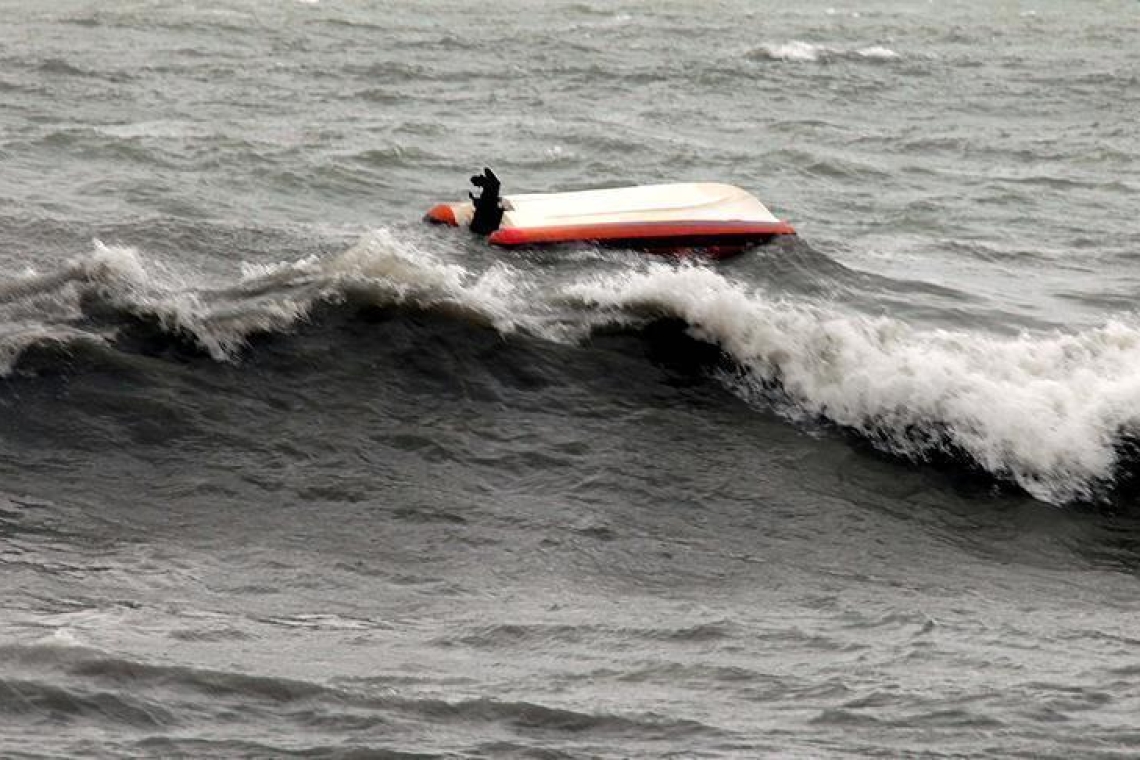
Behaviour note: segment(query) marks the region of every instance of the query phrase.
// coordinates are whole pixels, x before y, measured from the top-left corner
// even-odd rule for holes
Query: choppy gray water
[[[1133,2],[911,3],[619,3],[89,2],[4,1],[0,2],[0,748],[2,756],[447,757],[1128,757],[1140,752],[1139,524],[1140,426],[1140,223],[1140,6]],[[463,195],[467,175],[488,163],[512,193],[679,180],[723,180],[751,189],[801,235],[715,265],[586,248],[501,254],[464,233],[422,226],[425,208]]]

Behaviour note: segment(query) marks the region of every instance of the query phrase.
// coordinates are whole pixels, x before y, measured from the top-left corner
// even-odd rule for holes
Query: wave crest
[[[783,43],[766,43],[748,52],[747,57],[753,60],[760,60],[804,63],[831,62],[840,60],[889,61],[900,60],[901,56],[893,50],[881,45],[875,45],[861,48],[847,49],[833,47],[796,40]]]
[[[963,453],[994,476],[1011,479],[1036,498],[1055,503],[1096,498],[1098,490],[1113,479],[1121,437],[1136,426],[1140,395],[1140,325],[1118,320],[1084,332],[1005,337],[947,330],[921,330],[895,319],[849,313],[835,306],[794,302],[750,292],[710,270],[698,268],[656,268],[646,272],[578,283],[568,293],[588,309],[602,309],[618,322],[652,315],[683,318],[696,336],[720,346],[743,370],[736,389],[750,399],[778,387],[781,411],[792,418],[817,418],[856,431],[889,452],[921,461],[939,453]]]
[[[314,256],[291,262],[243,265],[239,281],[212,285],[145,258],[136,248],[95,242],[93,252],[45,275],[32,272],[0,284],[0,375],[10,374],[16,361],[28,347],[46,343],[65,344],[86,340],[103,343],[114,339],[126,324],[144,323],[167,335],[184,338],[218,361],[235,360],[253,335],[285,332],[308,319],[315,306],[353,299],[377,306],[407,306],[445,309],[508,333],[516,328],[516,272],[505,265],[496,265],[479,274],[445,262],[382,229],[367,235],[344,252],[324,259]]]

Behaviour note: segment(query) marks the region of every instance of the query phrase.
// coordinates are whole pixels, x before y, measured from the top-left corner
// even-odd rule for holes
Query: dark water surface
[[[1140,5],[1122,2],[927,3],[607,3],[121,2],[0,2],[0,756],[19,757],[760,757],[1128,757],[1140,752],[1140,510],[1140,345],[1137,199],[1140,192]],[[719,264],[662,260],[620,250],[492,251],[465,233],[420,225],[428,205],[462,196],[466,176],[490,163],[511,193],[692,179],[746,186],[799,228],[800,236]]]

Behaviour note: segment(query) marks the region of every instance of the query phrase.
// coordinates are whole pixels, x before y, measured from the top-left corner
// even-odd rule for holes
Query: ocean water
[[[926,2],[497,2],[0,0],[0,755],[5,757],[702,758],[801,757],[1133,757],[1140,753],[1140,268],[1140,4],[1120,1]],[[585,247],[503,252],[462,231],[424,226],[422,212],[466,193],[466,177],[488,164],[512,193],[702,179],[742,185],[797,227],[799,235],[718,263]]]

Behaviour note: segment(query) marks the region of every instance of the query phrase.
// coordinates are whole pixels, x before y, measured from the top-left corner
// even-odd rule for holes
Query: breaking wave
[[[1011,479],[1036,498],[1055,503],[1098,498],[1116,474],[1119,444],[1136,426],[1140,413],[1140,325],[1119,319],[1080,333],[1023,334],[1008,338],[965,331],[918,329],[894,318],[859,315],[835,306],[792,301],[748,291],[711,270],[698,268],[662,269],[579,283],[568,291],[587,309],[609,311],[616,322],[666,316],[683,319],[697,337],[720,346],[743,372],[731,382],[745,397],[773,400],[788,417],[802,421],[816,418],[857,432],[881,448],[913,460],[963,454],[995,477]]]
[[[329,258],[312,257],[273,265],[244,265],[239,282],[211,287],[145,260],[136,248],[96,243],[92,254],[76,259],[59,270],[44,274],[32,273],[0,284],[0,375],[10,374],[21,353],[34,344],[111,343],[126,322],[133,320],[151,323],[164,332],[188,340],[220,362],[235,359],[253,335],[283,332],[306,320],[316,306],[356,298],[375,304],[451,309],[507,333],[515,328],[509,298],[515,283],[508,267],[493,267],[477,276],[456,265],[446,263],[411,244],[397,241],[388,230],[380,230],[367,236],[345,252]]]
[[[746,54],[751,60],[761,60],[795,62],[831,62],[840,60],[893,61],[902,58],[897,52],[884,46],[877,45],[853,49],[844,49],[795,40],[785,43],[772,43],[764,44]]]
[[[1140,324],[1123,317],[1089,330],[1002,336],[967,330],[921,328],[888,316],[871,316],[828,302],[774,295],[747,287],[708,267],[657,263],[635,265],[584,278],[565,280],[498,262],[474,272],[381,229],[340,254],[269,265],[246,265],[236,282],[206,285],[147,261],[133,248],[96,244],[94,252],[54,272],[28,275],[0,284],[0,372],[11,375],[30,346],[93,343],[115,349],[121,333],[140,322],[219,361],[236,361],[255,335],[287,332],[314,318],[317,307],[343,304],[428,310],[508,334],[520,333],[546,341],[577,344],[603,328],[639,329],[660,319],[681,320],[692,337],[719,348],[734,369],[723,377],[732,390],[750,402],[771,405],[797,424],[825,424],[855,432],[883,451],[915,461],[962,460],[1000,479],[1013,482],[1038,499],[1054,503],[1103,499],[1111,490],[1140,415]]]

